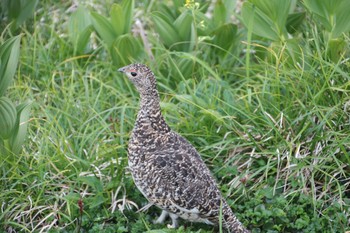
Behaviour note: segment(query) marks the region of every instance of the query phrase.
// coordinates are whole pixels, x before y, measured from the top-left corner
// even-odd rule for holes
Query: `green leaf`
[[[142,50],[141,42],[136,38],[133,36],[129,34],[124,34],[126,35],[119,36],[115,41],[113,44],[111,51],[111,55],[115,64],[119,66],[124,65],[126,65],[131,63],[138,59],[141,54]]]
[[[86,28],[80,33],[79,33],[75,49],[75,53],[79,54],[83,54],[87,48],[88,42],[89,44],[90,36],[93,30],[93,26],[91,24],[90,26]]]
[[[303,58],[305,63],[305,59],[302,55],[302,50],[301,45],[300,47],[301,42],[299,38],[292,38],[287,40],[286,40],[285,44],[287,53],[283,53],[282,58],[283,58],[288,55],[287,62],[292,65],[290,66],[293,67],[297,66],[297,64],[301,64],[303,62]]]
[[[186,78],[191,78],[194,68],[195,62],[191,59],[180,57],[176,60],[176,64],[178,68],[182,75]],[[173,75],[175,76],[179,75],[177,74]]]
[[[226,21],[226,17],[227,13],[226,12],[226,8],[222,0],[218,0],[215,4],[215,6],[213,12],[213,21],[216,26],[219,26],[225,23]]]
[[[15,30],[19,26],[27,19],[32,17],[36,6],[38,2],[38,0],[8,0],[10,1],[7,1],[8,8],[7,6],[8,14],[9,18],[14,21],[13,27]]]
[[[183,7],[184,3],[184,1],[182,0],[172,0],[172,2],[174,5],[174,9],[180,9],[178,8]]]
[[[273,27],[277,30],[279,35],[283,35],[285,27],[290,7],[291,7],[291,0],[286,0],[280,1],[282,0],[249,0],[262,12],[258,14],[264,14],[264,16],[268,17],[273,23]]]
[[[114,30],[113,26],[109,20],[103,16],[95,12],[91,12],[92,20],[93,18],[92,23],[95,29],[103,41],[107,46],[109,48],[111,47],[114,41],[117,37],[117,35]]]
[[[216,28],[228,23],[231,22],[231,17],[234,12],[236,8],[236,2],[231,0],[219,0],[217,1],[216,1],[213,12],[213,16],[211,21],[214,23],[213,28]]]
[[[5,155],[9,152],[8,151],[5,145],[4,140],[0,138],[0,155]]]
[[[78,180],[91,187],[97,192],[103,192],[103,186],[101,180],[100,180],[94,176],[80,176],[78,179]]]
[[[344,1],[341,1],[336,9],[335,16],[336,22],[332,32],[332,38],[336,38],[340,37],[343,33],[345,33],[349,32],[350,28],[350,15],[349,11],[350,7],[350,1],[346,0],[342,0]]]
[[[217,53],[221,55],[226,53],[227,55],[227,51],[229,51],[231,47],[235,44],[237,31],[237,26],[233,24],[229,23],[229,24],[222,25],[222,26],[215,30],[212,34],[214,36],[213,43],[218,47],[215,47],[216,54]]]
[[[123,33],[129,33],[131,32],[133,17],[134,4],[134,0],[123,0],[122,5],[124,20],[124,28]]]
[[[20,41],[21,37],[20,35],[9,39],[3,43],[0,47],[0,61],[1,59],[0,68],[0,96],[3,96],[5,92],[8,87],[12,82],[14,75],[16,71],[20,52]]]
[[[13,131],[16,124],[16,118],[17,112],[16,114],[16,109],[12,101],[6,97],[0,97],[0,138],[4,139],[8,139],[12,134]]]
[[[331,39],[328,44],[327,53],[329,57],[332,61],[336,63],[339,62],[339,59],[342,59],[346,53],[348,44],[347,43],[344,39],[340,38],[336,38],[338,39]]]
[[[288,15],[289,10],[291,5],[291,1],[289,0],[282,1],[278,0],[252,0],[249,2],[244,2],[242,9],[242,20],[245,26],[252,25],[253,27],[253,33],[262,37],[275,41],[284,41],[287,37],[287,33],[285,27]],[[253,20],[253,23],[250,22]]]
[[[17,154],[21,151],[23,143],[27,135],[27,133],[28,121],[30,117],[30,112],[31,104],[30,102],[26,102],[21,104],[16,107],[17,113],[16,125],[11,136],[10,141],[11,151],[16,154]]]
[[[87,198],[86,201],[89,207],[90,208],[92,209],[100,206],[104,204],[106,200],[105,199],[102,194],[102,192],[98,192],[100,193],[97,193],[97,195],[90,197]]]
[[[194,38],[196,34],[196,28],[194,27],[192,14],[188,9],[181,14],[179,16],[175,21],[174,24],[175,30],[177,31],[180,38],[181,39],[177,42],[185,42],[180,44],[176,47],[183,51],[190,51],[190,50],[193,46],[196,40],[196,38]]]
[[[264,17],[260,14],[257,12],[259,11],[254,5],[249,2],[244,2],[242,8],[242,21],[244,25],[248,28],[249,25],[252,25],[253,29],[252,32],[257,35],[271,40],[274,41],[278,41],[279,39],[278,33],[271,27],[272,23],[272,22],[268,17]]]
[[[68,24],[68,34],[70,39],[74,46],[75,52],[75,53],[82,54],[86,48],[89,41],[92,30],[92,22],[91,17],[89,13],[84,7],[80,6],[79,7],[70,17]]]
[[[189,10],[185,10],[187,11],[182,12],[179,16],[175,21],[173,25],[174,25],[175,29],[178,33],[182,41],[189,41],[190,39],[191,33],[191,28],[193,21],[193,19],[190,11]]]
[[[343,1],[344,0],[336,0],[338,1],[330,0],[321,0],[323,1],[315,0],[304,0],[304,5],[313,13],[323,17],[327,19],[332,15],[335,14],[337,8],[339,3]]]
[[[319,22],[324,26],[326,30],[330,32],[331,31],[333,26],[332,25],[330,21],[329,23],[329,13],[330,8],[327,7],[324,1],[304,0],[303,2],[306,8],[308,8],[309,11],[314,14]],[[329,0],[324,0],[327,1]],[[334,2],[336,1],[331,1]]]
[[[159,12],[155,12],[152,14],[152,18],[155,25],[156,31],[159,35],[165,46],[169,48],[170,47],[175,43],[181,41],[181,38],[174,26],[171,22],[169,22],[165,15]]]
[[[298,13],[293,13],[289,15],[288,16],[286,25],[288,33],[295,33],[299,27],[300,27],[304,20],[306,16],[306,13],[304,12],[296,12]]]
[[[350,6],[350,1],[346,0],[336,0],[338,1],[330,0],[325,0],[321,1],[315,0],[304,0],[304,4],[308,10],[314,14],[319,22],[321,22],[327,31],[331,33],[330,39],[336,38],[340,36],[344,33],[350,31],[350,16],[349,12]]]
[[[111,22],[115,32],[117,36],[119,36],[125,33],[124,28],[125,28],[126,20],[125,18],[123,9],[121,5],[117,4],[113,4],[110,12]]]

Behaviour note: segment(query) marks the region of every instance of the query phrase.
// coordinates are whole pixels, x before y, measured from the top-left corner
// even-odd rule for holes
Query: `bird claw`
[[[172,224],[167,224],[167,228],[172,229],[178,228],[178,216],[175,214],[170,213],[164,210],[163,210],[160,216],[154,221],[152,222],[155,224],[163,224],[168,215],[169,215],[172,221]]]

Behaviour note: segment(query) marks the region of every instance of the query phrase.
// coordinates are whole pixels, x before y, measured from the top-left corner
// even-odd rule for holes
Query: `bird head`
[[[153,73],[146,65],[142,64],[130,64],[130,65],[120,68],[117,70],[125,74],[134,85],[141,94],[146,94],[154,90],[156,85],[156,81]]]

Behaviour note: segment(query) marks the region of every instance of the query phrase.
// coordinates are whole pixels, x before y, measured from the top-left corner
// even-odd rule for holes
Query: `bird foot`
[[[178,216],[175,214],[169,213],[169,215],[172,220],[172,225],[169,224],[168,223],[168,228],[173,228],[172,229],[178,228]],[[170,227],[169,226],[170,225]]]
[[[170,213],[164,210],[163,210],[160,216],[154,221],[152,222],[155,224],[163,224],[165,220],[168,217],[166,216],[170,216],[171,220],[172,220],[172,224],[167,224],[167,226],[169,229],[173,229],[178,228],[178,216],[175,214]]]
[[[162,212],[160,216],[154,221],[152,222],[155,224],[163,224],[166,218],[169,214],[167,211],[163,210],[162,211]]]

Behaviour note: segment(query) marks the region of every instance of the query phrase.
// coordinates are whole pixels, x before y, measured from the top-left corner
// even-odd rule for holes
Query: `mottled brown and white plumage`
[[[178,134],[170,129],[162,116],[159,101],[159,97],[156,85],[156,80],[153,73],[146,65],[140,64],[132,64],[117,70],[126,74],[140,93],[140,109],[129,141],[128,152],[129,167],[136,185],[149,202],[157,206],[163,210],[161,215],[156,221],[156,223],[162,223],[169,214],[172,220],[172,227],[178,227],[177,218],[180,217],[186,220],[194,222],[203,222],[209,224],[219,224],[220,208],[222,208],[223,224],[229,232],[249,232],[239,221],[221,195],[216,183],[209,170],[194,147],[188,141]]]

